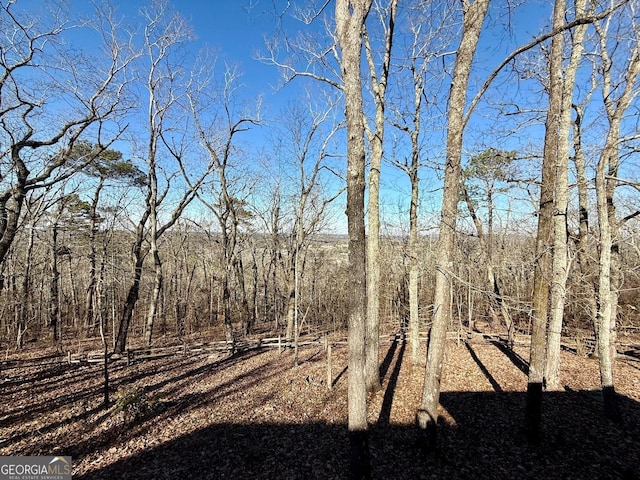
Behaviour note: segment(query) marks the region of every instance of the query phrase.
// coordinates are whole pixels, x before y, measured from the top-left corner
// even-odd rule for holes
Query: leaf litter
[[[146,403],[134,417],[113,406],[104,410],[101,365],[41,365],[0,371],[0,455],[72,455],[74,479],[167,478],[348,478],[349,442],[347,431],[347,348],[333,348],[333,388],[327,386],[326,354],[320,346],[301,349],[299,366],[294,366],[294,356],[291,350],[254,350],[233,356],[226,354],[179,355],[131,364],[115,363],[110,366],[111,399],[130,393],[133,401]],[[561,359],[562,392],[545,392],[543,403],[543,442],[531,445],[523,431],[527,381],[523,368],[528,358],[528,347],[517,345],[509,356],[493,342],[449,342],[441,386],[439,433],[435,450],[422,452],[416,442],[415,412],[420,403],[424,371],[424,345],[421,364],[414,365],[402,345],[385,343],[381,347],[382,390],[368,396],[369,443],[373,478],[640,478],[640,371],[637,362],[618,361],[614,371],[624,423],[618,424],[603,418],[597,361],[563,351]]]

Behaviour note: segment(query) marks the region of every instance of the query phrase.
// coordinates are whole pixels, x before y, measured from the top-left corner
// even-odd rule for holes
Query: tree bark
[[[419,330],[420,326],[419,317],[419,296],[418,239],[418,208],[419,188],[418,167],[419,157],[416,143],[412,147],[412,160],[410,169],[411,195],[409,217],[410,222],[409,239],[408,289],[409,301],[409,334],[411,349],[411,355],[412,363],[415,367],[419,362]]]
[[[383,144],[385,124],[385,99],[390,65],[397,5],[397,0],[390,0],[389,23],[386,29],[384,53],[380,78],[376,75],[375,64],[365,29],[365,42],[375,108],[375,124],[373,133],[369,137],[371,148],[371,155],[369,179],[368,213],[367,258],[367,300],[366,335],[366,361],[365,370],[367,390],[371,392],[379,391],[381,387],[379,369],[380,279],[380,214],[379,199],[381,162],[383,155]]]
[[[139,297],[139,292],[142,273],[143,257],[139,249],[133,253],[134,261],[133,276],[121,315],[118,327],[118,331],[114,348],[114,353],[121,354],[126,350],[129,328],[133,315],[134,309]]]
[[[583,41],[588,25],[581,25],[576,27],[572,38],[570,62],[564,70],[564,79],[558,87],[562,92],[562,105],[558,128],[558,145],[556,159],[556,177],[553,220],[553,249],[552,276],[549,323],[547,338],[547,351],[545,372],[546,388],[552,390],[560,390],[560,362],[561,336],[563,323],[567,281],[570,266],[569,255],[567,214],[569,193],[568,181],[569,151],[569,136],[571,128],[571,118],[573,94],[577,70],[581,60],[583,51]],[[584,15],[586,0],[575,0],[575,12],[576,18]],[[558,48],[563,49],[562,41]]]
[[[600,246],[597,301],[598,341],[597,347],[600,361],[600,375],[604,404],[605,416],[615,420],[620,420],[613,375],[613,363],[615,359],[615,334],[618,299],[619,261],[618,229],[619,225],[616,218],[614,198],[619,164],[620,131],[623,117],[636,93],[636,84],[640,71],[640,44],[638,38],[630,46],[628,65],[623,69],[613,69],[609,49],[610,42],[615,39],[609,35],[608,30],[610,23],[605,21],[603,25],[598,23],[594,24],[599,38],[600,49],[602,84],[601,90],[609,127],[606,141],[596,168],[596,195]],[[620,72],[620,79],[612,79],[615,70]],[[620,45],[615,43],[615,49]],[[616,97],[616,92],[622,92]]]
[[[595,262],[589,252],[589,209],[588,186],[582,143],[582,130],[583,106],[574,106],[576,113],[573,126],[573,135],[574,151],[573,160],[576,170],[576,180],[578,195],[579,226],[576,257],[583,276],[586,280],[583,284],[588,291],[586,295],[589,309],[590,318],[596,340],[598,336],[596,295],[597,289],[597,277],[593,275],[596,270]]]
[[[418,234],[419,172],[420,154],[419,136],[421,128],[422,98],[424,91],[423,69],[416,68],[414,57],[411,66],[413,77],[413,128],[409,131],[411,142],[411,162],[407,169],[411,186],[409,217],[408,273],[409,319],[409,334],[412,364],[416,366],[419,362],[419,303]],[[413,43],[417,42],[417,37]]]
[[[19,143],[11,147],[11,160],[15,170],[15,180],[11,186],[0,193],[0,217],[2,220],[0,223],[0,263],[3,263],[15,238],[18,228],[19,221],[26,194],[26,186],[28,177],[30,173],[21,157],[21,152],[25,145]]]
[[[156,245],[155,250],[152,246],[152,251],[154,262],[154,283],[151,297],[147,312],[145,334],[144,342],[147,347],[152,347],[153,332],[155,319],[157,315],[163,283],[163,270],[160,256]]]
[[[49,304],[49,324],[52,331],[52,338],[56,348],[59,340],[60,301],[59,296],[59,283],[60,273],[58,269],[58,218],[56,218],[52,226],[51,253],[51,261],[50,265],[51,271]],[[63,210],[61,206],[59,210]]]
[[[97,288],[97,249],[96,240],[98,229],[98,221],[97,208],[101,191],[104,185],[104,179],[100,178],[98,185],[94,193],[89,213],[89,249],[89,283],[86,290],[85,305],[85,319],[84,326],[88,334],[95,330],[95,299]]]
[[[464,115],[468,82],[473,59],[490,0],[477,0],[472,3],[463,2],[463,27],[461,40],[457,51],[449,100],[445,174],[441,216],[440,223],[440,236],[436,252],[437,261],[435,279],[433,324],[430,332],[421,404],[417,414],[417,422],[420,429],[420,440],[424,448],[429,449],[435,447],[440,391],[440,382],[445,354],[447,328],[451,320],[451,289],[449,276],[453,268],[456,228],[464,123]]]
[[[611,327],[613,319],[612,314],[611,276],[612,256],[612,230],[609,221],[606,190],[607,186],[606,173],[612,151],[612,144],[617,141],[617,137],[612,137],[601,157],[596,169],[596,191],[599,228],[600,252],[598,265],[599,269],[598,284],[597,309],[598,330],[597,347],[599,360],[601,385],[603,394],[605,414],[609,417],[618,418],[617,404],[613,376],[613,359],[611,353]]]
[[[287,317],[286,338],[288,342],[291,342],[296,334],[296,315],[298,292],[298,254],[297,241],[294,247],[290,261],[291,263],[288,276],[288,282],[287,311],[286,309]]]
[[[554,193],[556,178],[556,161],[558,153],[558,132],[562,107],[562,50],[563,44],[562,33],[552,37],[549,67],[549,103],[545,125],[545,136],[536,243],[536,258],[532,304],[532,325],[526,411],[527,430],[530,441],[536,442],[540,440],[542,413],[542,391],[544,384],[544,372],[546,361],[546,342],[551,278],[552,266],[552,254],[550,247],[553,243],[553,225]],[[553,29],[563,24],[566,8],[564,0],[556,0],[554,8],[553,21]]]
[[[367,309],[366,268],[365,207],[364,199],[365,183],[365,168],[364,119],[360,62],[361,58],[363,27],[373,0],[336,0],[335,15],[338,42],[341,52],[341,67],[345,104],[345,113],[347,129],[347,214],[349,243],[348,250],[350,277],[350,292],[348,342],[349,347],[348,360],[348,425],[351,442],[351,478],[371,478],[368,451],[366,389],[365,366],[365,317]]]
[[[235,337],[233,327],[233,322],[231,312],[231,295],[230,284],[232,277],[232,262],[231,258],[232,252],[232,248],[230,236],[226,219],[219,220],[222,231],[223,259],[224,274],[222,281],[222,321],[225,331],[225,336],[227,343],[231,345],[232,349],[235,349]]]

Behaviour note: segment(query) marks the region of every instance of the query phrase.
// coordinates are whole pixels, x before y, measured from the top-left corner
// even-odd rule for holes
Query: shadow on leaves
[[[545,441],[531,446],[522,428],[526,393],[500,392],[446,392],[441,395],[441,406],[455,419],[455,425],[440,424],[436,450],[425,455],[416,444],[416,427],[383,423],[371,426],[368,439],[372,478],[416,479],[423,478],[488,478],[497,479],[528,478],[563,479],[567,478],[640,479],[640,404],[625,397],[620,397],[620,405],[626,421],[622,425],[607,421],[602,414],[601,392],[582,391],[577,392],[545,392],[543,403],[544,416],[542,425]],[[346,426],[317,423],[295,424],[224,424],[214,424],[151,449],[74,478],[78,479],[199,478],[305,479],[314,478],[349,478],[349,438]]]

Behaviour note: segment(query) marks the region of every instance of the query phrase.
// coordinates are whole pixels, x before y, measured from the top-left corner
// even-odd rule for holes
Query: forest
[[[309,478],[303,463],[319,478],[429,478],[430,473],[474,479],[491,470],[494,478],[513,478],[517,455],[534,475],[563,479],[587,460],[567,452],[572,441],[600,458],[595,477],[640,478],[637,427],[640,417],[640,136],[639,131],[640,17],[638,1],[559,0],[527,2],[404,0],[255,1],[242,10],[270,24],[252,60],[278,73],[277,93],[288,92],[287,102],[249,88],[241,67],[211,45],[203,45],[182,6],[163,0],[140,2],[133,15],[117,2],[0,2],[0,377],[6,413],[0,413],[1,455],[71,454],[80,461],[79,478],[141,478],[146,467],[158,479],[165,445],[173,445],[187,458],[176,472],[208,479],[192,457],[194,445],[221,451],[216,479],[237,470],[259,478]],[[488,446],[505,470],[496,470],[471,439],[494,428],[522,432]],[[189,411],[194,423],[189,435],[159,440],[164,431],[151,429]],[[245,436],[276,444],[285,474],[269,463],[261,450],[247,460],[237,451],[253,451]],[[467,431],[450,419],[493,402],[497,411]],[[324,444],[325,454],[287,449],[280,436]],[[41,414],[41,440],[30,437],[26,426]],[[276,385],[290,385],[290,418],[278,412],[287,395]],[[405,446],[411,460],[394,458],[393,443]],[[65,385],[59,399],[43,386],[48,382]],[[586,439],[583,422],[603,439]],[[226,427],[234,447],[217,438]],[[117,421],[132,427],[125,439]],[[557,427],[569,410],[566,432]],[[203,395],[187,400],[189,387]],[[476,379],[490,383],[476,391]],[[616,446],[604,452],[607,437]],[[221,399],[212,407],[207,394]]]

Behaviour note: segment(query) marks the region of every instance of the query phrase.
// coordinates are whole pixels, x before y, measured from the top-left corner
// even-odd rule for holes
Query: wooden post
[[[330,343],[328,343],[327,346],[327,387],[330,391],[332,388],[332,348]]]
[[[68,364],[71,364],[71,353],[69,350],[68,355]]]
[[[279,334],[278,339],[278,353],[281,354],[282,352],[281,336]]]

